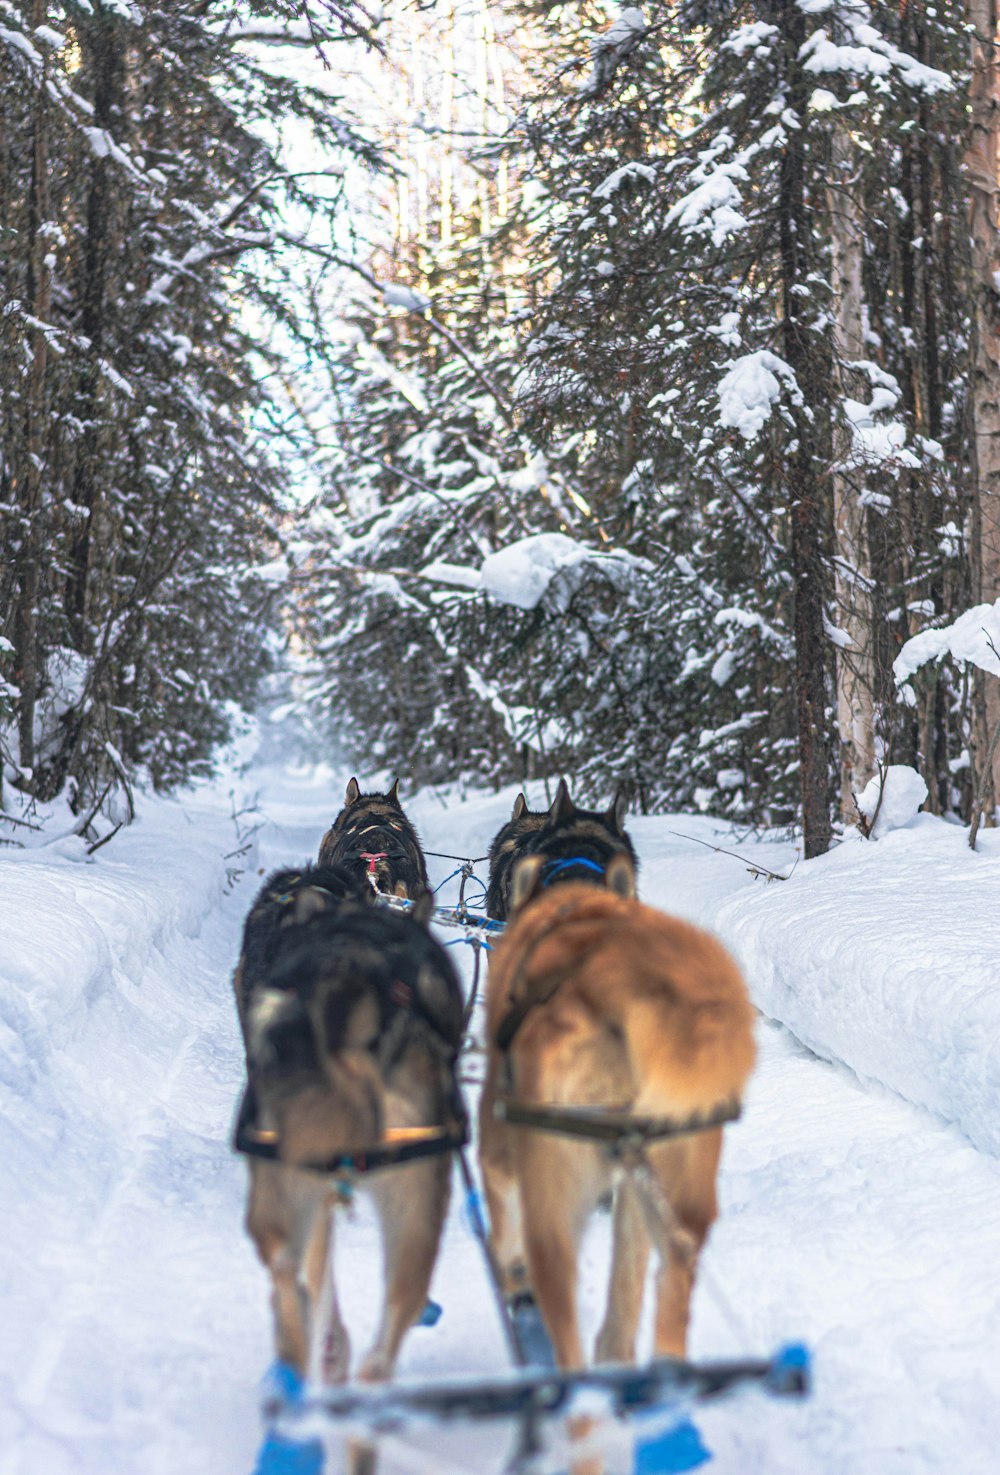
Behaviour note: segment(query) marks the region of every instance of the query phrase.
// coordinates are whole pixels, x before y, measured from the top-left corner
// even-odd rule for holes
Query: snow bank
[[[1000,895],[1000,831],[985,832],[981,854],[969,851],[965,830],[929,816],[920,816],[908,827],[885,835],[876,845],[858,840],[799,867],[789,880],[740,894],[723,904],[713,921],[744,965],[756,1003],[766,1015],[787,1025],[804,1044],[824,1058],[842,1061],[861,1077],[878,1081],[959,1126],[977,1148],[1000,1156],[1000,989],[998,985],[997,900]]]
[[[0,1283],[5,1335],[0,1340],[0,1467],[14,1475],[96,1475],[100,1472],[228,1468],[228,1459],[248,1469],[255,1435],[254,1383],[260,1364],[251,1339],[266,1322],[266,1308],[250,1299],[258,1274],[238,1224],[244,1170],[231,1157],[227,1142],[241,1055],[229,979],[236,951],[242,894],[226,895],[227,855],[238,847],[226,793],[204,791],[175,801],[143,799],[136,824],[90,858],[74,836],[49,847],[0,854],[3,924],[0,934],[0,1200],[6,1205]],[[236,1295],[231,1305],[212,1306],[212,1287],[229,1279]],[[228,1398],[219,1400],[233,1358],[244,1365]],[[200,1427],[197,1452],[190,1451],[192,1423]],[[241,891],[252,890],[252,868]]]
[[[222,893],[225,877],[221,854],[234,846],[233,831],[218,821],[218,850],[210,851],[192,835],[181,804],[151,801],[135,824],[96,856],[87,859],[82,841],[66,841],[55,856],[48,848],[0,853],[0,889],[5,897],[4,926],[0,935],[0,1083],[24,1089],[48,1066],[52,1054],[68,1044],[91,1017],[96,1001],[123,981],[138,982],[151,951],[175,931],[191,936]]]

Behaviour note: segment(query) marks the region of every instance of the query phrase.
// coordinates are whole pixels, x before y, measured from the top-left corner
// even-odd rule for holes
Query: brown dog
[[[605,1317],[595,1345],[598,1361],[632,1361],[650,1248],[651,1206],[664,1222],[660,1242],[670,1244],[657,1273],[655,1354],[683,1357],[698,1253],[717,1214],[715,1179],[721,1147],[721,1126],[649,1147],[653,1193],[642,1196],[601,1147],[536,1129],[509,1125],[494,1115],[498,1098],[526,1105],[602,1108],[644,1117],[684,1117],[720,1106],[742,1092],[754,1062],[753,1013],[740,972],[721,944],[702,930],[635,901],[630,857],[618,854],[607,866],[607,891],[574,882],[537,895],[541,857],[520,861],[513,878],[514,917],[492,955],[487,996],[488,1068],[481,1104],[480,1151],[495,1253],[509,1298],[533,1293],[562,1368],[580,1367],[585,1361],[576,1308],[577,1253],[585,1223],[611,1187],[616,1187],[613,1258]]]

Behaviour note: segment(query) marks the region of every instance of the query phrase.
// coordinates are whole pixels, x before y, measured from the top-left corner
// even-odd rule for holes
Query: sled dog
[[[754,1060],[753,1013],[740,972],[722,945],[704,931],[637,902],[631,858],[619,852],[607,864],[607,889],[577,884],[539,891],[545,859],[534,855],[517,864],[512,887],[513,917],[491,957],[487,996],[487,1072],[480,1110],[480,1153],[495,1255],[508,1298],[535,1297],[560,1366],[573,1369],[585,1363],[576,1307],[577,1254],[584,1226],[603,1196],[614,1187],[613,1253],[606,1309],[594,1352],[597,1361],[633,1361],[653,1222],[663,1224],[669,1249],[657,1271],[654,1342],[656,1355],[684,1357],[690,1300],[698,1255],[717,1212],[715,1181],[721,1145],[721,1126],[648,1146],[652,1190],[644,1194],[598,1145],[497,1120],[496,1102],[613,1110],[639,1117],[680,1118],[718,1108],[742,1092]]]
[[[524,853],[527,842],[546,822],[548,811],[529,811],[523,791],[515,799],[511,817],[496,834],[489,848],[489,880],[486,897],[486,911],[490,918],[503,921],[507,919],[511,876],[515,862]]]
[[[371,887],[342,867],[308,865],[300,869],[282,868],[269,875],[255,898],[244,924],[241,951],[232,981],[239,1019],[246,1043],[248,1004],[256,989],[264,985],[269,968],[288,929],[300,925],[321,912],[332,912],[345,900],[374,905],[374,897]]]
[[[398,801],[398,778],[388,793],[362,794],[356,778],[352,777],[347,787],[344,806],[323,838],[319,854],[319,864],[338,864],[374,884],[378,890],[413,900],[429,887],[425,859],[416,831]]]
[[[624,796],[619,792],[606,812],[577,809],[564,780],[560,780],[555,799],[547,812],[529,812],[523,795],[517,796],[512,817],[497,834],[489,850],[490,865],[486,907],[489,917],[505,921],[510,913],[511,879],[518,860],[529,855],[541,856],[545,864],[541,874],[542,887],[570,880],[604,884],[607,865],[615,855],[624,854],[630,859],[633,871],[637,870],[637,857],[623,825],[627,806]]]
[[[422,1140],[441,1131],[460,1135],[464,1117],[456,1083],[456,1061],[462,1037],[463,1005],[458,981],[448,955],[427,930],[432,898],[427,893],[407,915],[350,900],[286,930],[248,1007],[248,1107],[258,1139],[276,1143],[278,1159],[251,1157],[246,1227],[272,1279],[277,1356],[298,1370],[334,1383],[347,1377],[351,1349],[330,1274],[334,1208],[339,1193],[336,1175],[306,1165],[329,1165],[341,1154],[363,1157],[396,1133]],[[384,1301],[378,1332],[358,1372],[362,1379],[389,1378],[404,1335],[424,1307],[449,1199],[451,1160],[447,1152],[364,1174],[357,1180],[372,1193],[381,1218],[384,1244]]]

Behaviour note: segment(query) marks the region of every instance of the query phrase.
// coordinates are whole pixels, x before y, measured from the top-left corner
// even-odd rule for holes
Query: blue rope
[[[489,951],[493,951],[492,947],[486,940],[482,938],[461,937],[443,943],[444,948],[459,945],[463,943]]]
[[[453,879],[462,873],[463,867],[457,868],[437,886],[432,890],[435,896]]]
[[[602,876],[605,874],[605,868],[597,863],[585,857],[573,857],[567,859],[550,861],[545,867],[543,885],[548,885],[560,875],[569,869],[586,868]]]

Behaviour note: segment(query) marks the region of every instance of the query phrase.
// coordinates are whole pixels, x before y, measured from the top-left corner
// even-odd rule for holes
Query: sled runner
[[[270,1380],[263,1408],[270,1427],[254,1475],[338,1475],[335,1449],[343,1440],[362,1438],[376,1451],[388,1440],[386,1472],[396,1471],[392,1453],[405,1433],[431,1436],[433,1449],[446,1444],[450,1436],[462,1442],[446,1454],[447,1469],[480,1473],[481,1460],[461,1449],[485,1436],[492,1453],[505,1429],[512,1438],[512,1453],[502,1461],[503,1475],[563,1475],[571,1460],[559,1423],[585,1400],[589,1412],[599,1406],[587,1448],[599,1457],[605,1448],[616,1453],[619,1470],[623,1445],[630,1450],[632,1475],[676,1475],[702,1466],[711,1458],[691,1418],[692,1411],[720,1397],[754,1389],[778,1398],[802,1397],[809,1391],[810,1367],[806,1348],[790,1344],[770,1358],[698,1363],[665,1359],[644,1366],[609,1365],[568,1373],[535,1368],[487,1377],[467,1377],[436,1381],[402,1381],[389,1386],[352,1385],[314,1390],[276,1371]],[[407,1441],[407,1467],[434,1475],[434,1454],[422,1460]]]
[[[263,1408],[269,1418],[286,1420],[289,1432],[296,1421],[316,1413],[333,1420],[345,1420],[372,1433],[396,1428],[407,1418],[490,1420],[521,1417],[525,1415],[552,1416],[566,1411],[579,1393],[594,1391],[607,1396],[609,1412],[618,1416],[675,1403],[707,1400],[743,1387],[755,1387],[779,1397],[803,1396],[810,1388],[809,1356],[805,1347],[795,1344],[782,1348],[770,1359],[723,1360],[700,1363],[661,1358],[642,1367],[611,1364],[569,1372],[536,1368],[510,1371],[490,1377],[463,1377],[438,1381],[399,1381],[387,1386],[354,1385],[305,1391],[293,1400],[276,1394]]]

